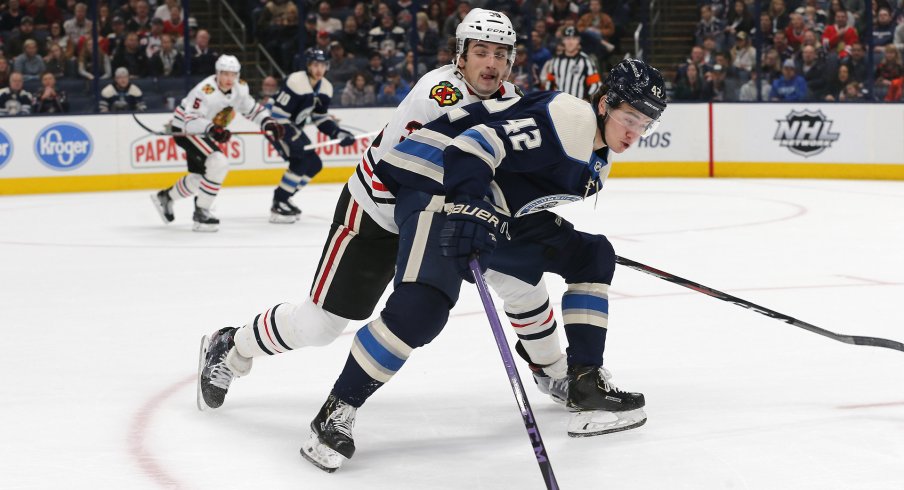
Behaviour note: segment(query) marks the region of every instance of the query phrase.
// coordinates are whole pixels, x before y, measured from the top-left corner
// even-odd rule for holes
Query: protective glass
[[[659,119],[653,120],[648,117],[622,109],[617,108],[613,108],[607,104],[607,110],[610,118],[630,131],[641,135],[642,137],[646,137],[654,133],[659,124]]]

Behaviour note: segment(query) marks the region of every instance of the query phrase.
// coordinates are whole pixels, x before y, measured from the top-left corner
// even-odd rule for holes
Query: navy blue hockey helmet
[[[616,107],[623,101],[655,121],[659,119],[667,104],[664,82],[660,71],[638,59],[625,59],[616,65],[610,72],[605,82],[608,89],[607,96],[607,103],[612,107]]]
[[[321,49],[315,48],[308,48],[305,52],[305,61],[306,65],[316,61],[323,62],[328,64],[330,59],[328,55]]]

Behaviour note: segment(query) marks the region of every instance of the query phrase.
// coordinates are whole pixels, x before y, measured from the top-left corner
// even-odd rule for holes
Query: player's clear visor
[[[659,119],[654,120],[642,114],[625,109],[617,108],[613,108],[607,104],[607,110],[610,118],[630,131],[646,137],[654,133],[659,124]]]

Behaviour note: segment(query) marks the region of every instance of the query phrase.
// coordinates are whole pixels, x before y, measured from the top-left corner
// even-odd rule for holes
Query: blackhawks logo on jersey
[[[205,84],[203,88],[202,89],[203,93],[208,94],[208,95],[214,92],[215,90],[215,88],[213,86],[209,84]]]
[[[230,122],[234,119],[235,115],[235,110],[231,107],[226,107],[214,116],[212,120],[213,123],[218,126],[224,127],[228,126]]]
[[[442,81],[433,87],[430,92],[431,98],[435,100],[440,107],[450,106],[456,104],[463,97],[460,90],[447,81]]]

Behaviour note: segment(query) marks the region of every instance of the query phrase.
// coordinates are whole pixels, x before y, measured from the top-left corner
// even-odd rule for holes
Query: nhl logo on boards
[[[444,107],[453,105],[463,98],[460,90],[447,81],[442,81],[433,87],[430,92],[431,98],[437,102],[440,107]]]
[[[784,120],[777,120],[778,126],[773,139],[779,142],[780,146],[786,147],[793,153],[806,157],[810,157],[821,153],[839,139],[840,134],[831,132],[832,122],[820,111],[802,110],[804,111],[791,111]]]

